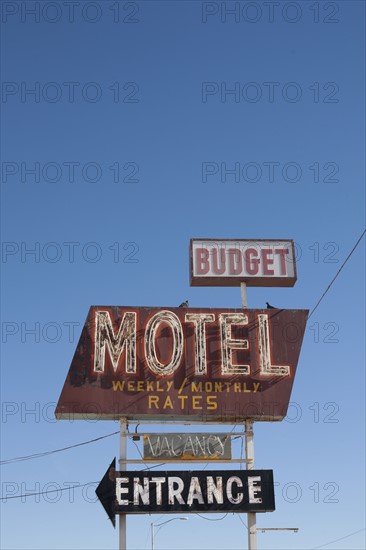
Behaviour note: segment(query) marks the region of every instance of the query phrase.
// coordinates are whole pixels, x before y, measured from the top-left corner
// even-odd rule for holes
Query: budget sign
[[[297,278],[294,245],[293,240],[236,240],[192,239],[190,243],[190,278],[191,286],[239,286],[242,282],[249,286],[294,286]]]

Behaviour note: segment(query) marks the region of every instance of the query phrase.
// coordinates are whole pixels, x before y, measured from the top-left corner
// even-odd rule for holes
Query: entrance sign
[[[249,286],[280,286],[293,287],[297,279],[294,246],[294,242],[290,240],[237,240],[191,239],[190,244],[190,286],[239,286],[242,282]]]
[[[233,512],[267,512],[275,510],[273,475],[273,470],[181,471],[128,471],[116,472],[114,459],[96,491],[97,495],[114,525],[114,514],[139,513],[150,513]]]
[[[94,306],[90,309],[56,408],[56,417],[67,419],[111,419],[175,421],[235,423],[250,418],[254,420],[282,420],[286,415],[309,310],[288,310],[266,309],[257,310],[225,309],[160,308],[117,306]]]
[[[154,460],[159,459],[169,461],[173,460],[178,461],[221,459],[226,461],[231,459],[231,440],[230,436],[217,433],[163,433],[161,434],[152,434],[144,435],[143,446],[144,456],[144,460]]]

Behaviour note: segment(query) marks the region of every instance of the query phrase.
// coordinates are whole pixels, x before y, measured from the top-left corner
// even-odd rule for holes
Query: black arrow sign
[[[114,527],[115,527],[115,509],[116,487],[116,481],[115,483],[116,474],[115,470],[116,466],[116,459],[114,458],[96,490],[96,493]]]
[[[115,468],[116,462],[114,458],[97,489],[96,493],[114,526],[115,526],[115,514],[138,513],[241,512],[260,512],[275,511],[274,495],[273,474],[272,470],[181,471],[130,471],[116,472]]]

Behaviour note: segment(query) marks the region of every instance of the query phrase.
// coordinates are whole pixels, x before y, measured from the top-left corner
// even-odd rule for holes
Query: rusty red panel
[[[121,417],[137,420],[212,422],[235,422],[250,418],[257,420],[282,420],[286,414],[297,366],[308,314],[308,310],[261,309],[257,310],[235,309],[129,307],[125,306],[91,306],[62,391],[55,412],[57,418],[80,418],[117,419]]]

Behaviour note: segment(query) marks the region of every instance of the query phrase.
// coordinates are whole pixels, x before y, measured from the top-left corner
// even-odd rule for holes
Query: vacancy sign
[[[249,286],[274,286],[293,287],[297,279],[294,246],[294,242],[290,240],[241,240],[191,239],[190,244],[190,286],[239,286],[242,282]]]
[[[116,463],[114,459],[96,490],[97,495],[114,526],[115,524],[115,514],[177,513],[248,512],[267,512],[275,510],[273,474],[272,470],[184,471],[115,471]]]
[[[261,309],[227,309],[114,306],[94,306],[90,309],[56,408],[56,417],[67,419],[93,419],[118,420],[121,416],[131,420],[218,422],[234,423],[249,418],[256,420],[282,420],[286,415],[299,357],[309,310]]]
[[[229,435],[217,433],[166,433],[162,434],[148,434],[144,435],[143,444],[143,454],[144,460],[184,461],[207,460],[231,460],[231,439]]]

